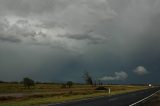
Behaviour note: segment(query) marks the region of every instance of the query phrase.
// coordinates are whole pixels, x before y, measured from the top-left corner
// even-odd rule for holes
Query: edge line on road
[[[150,95],[134,103],[133,103],[130,105],[128,106],[134,106],[139,103],[151,97],[157,93],[160,92],[160,90],[157,91]]]

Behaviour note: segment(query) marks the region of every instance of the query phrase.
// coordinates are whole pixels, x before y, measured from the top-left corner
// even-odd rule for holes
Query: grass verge
[[[128,86],[127,85],[128,89],[122,89],[125,86],[121,87],[115,86],[109,86],[111,87],[113,91],[111,91],[111,94],[109,94],[105,91],[97,91],[89,93],[83,94],[73,94],[75,93],[71,94],[61,95],[51,97],[47,97],[33,98],[33,97],[22,100],[23,99],[13,101],[3,102],[0,103],[0,106],[36,106],[44,104],[57,103],[63,102],[67,102],[75,100],[80,100],[90,98],[102,96],[109,96],[119,94],[135,91],[139,90],[146,89],[146,87],[140,87]],[[117,89],[120,88],[121,88],[121,89]]]

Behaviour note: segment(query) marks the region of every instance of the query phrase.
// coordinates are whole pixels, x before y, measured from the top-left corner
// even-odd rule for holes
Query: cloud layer
[[[45,2],[41,0],[33,0],[35,1],[27,0],[14,0],[14,2],[7,0],[8,1],[2,0],[0,4],[2,4],[0,13],[5,15],[1,15],[0,19],[1,41],[16,42],[28,43],[37,44],[47,45],[52,47],[56,45],[56,46],[65,48],[69,50],[82,47],[79,45],[88,44],[95,44],[104,42],[110,36],[108,32],[104,30],[102,33],[100,29],[96,27],[103,21],[109,22],[116,14],[109,6],[107,0],[98,0],[100,1],[92,0],[80,0],[82,1],[74,0],[76,1],[70,0],[65,1],[63,0],[46,0]]]
[[[160,41],[159,43],[160,35],[160,0],[0,0],[0,78],[6,80],[22,79],[22,77],[30,76],[38,80],[70,80],[81,81],[81,74],[84,70],[91,71],[91,74],[97,78],[104,75],[110,75],[116,71],[113,70],[128,70],[125,72],[117,72],[112,76],[107,76],[103,79],[115,81],[116,80],[125,79],[128,74],[127,82],[140,82],[147,83],[148,81],[153,82],[158,82],[157,78],[158,78],[160,67],[159,59],[160,61]],[[146,74],[149,69],[150,74],[140,77],[133,74],[133,69],[137,67],[135,72],[139,75]],[[147,66],[147,70],[143,67],[143,66]],[[19,73],[19,77],[16,73]]]

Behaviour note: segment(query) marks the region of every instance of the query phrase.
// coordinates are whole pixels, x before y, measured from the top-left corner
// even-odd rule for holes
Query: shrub
[[[105,87],[101,86],[102,87],[98,87],[94,90],[107,90]]]
[[[69,81],[65,84],[69,87],[67,88],[71,88],[73,86],[73,82],[71,81]]]
[[[30,87],[35,85],[34,81],[32,79],[28,78],[24,78],[23,81],[24,87],[29,89]]]

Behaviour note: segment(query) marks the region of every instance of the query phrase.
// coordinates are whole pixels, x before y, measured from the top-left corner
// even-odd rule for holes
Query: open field
[[[30,89],[26,89],[20,84],[14,84],[2,83],[4,84],[0,84],[0,106],[28,106],[44,104],[61,102],[73,100],[88,98],[107,95],[112,95],[129,92],[133,91],[140,90],[148,88],[147,86],[141,86],[123,85],[102,85],[106,88],[110,88],[111,90],[111,94],[108,94],[108,91],[100,91],[94,90],[97,88],[89,85],[74,85],[73,87],[69,88],[62,88],[61,85],[49,84],[36,84],[36,86]]]

